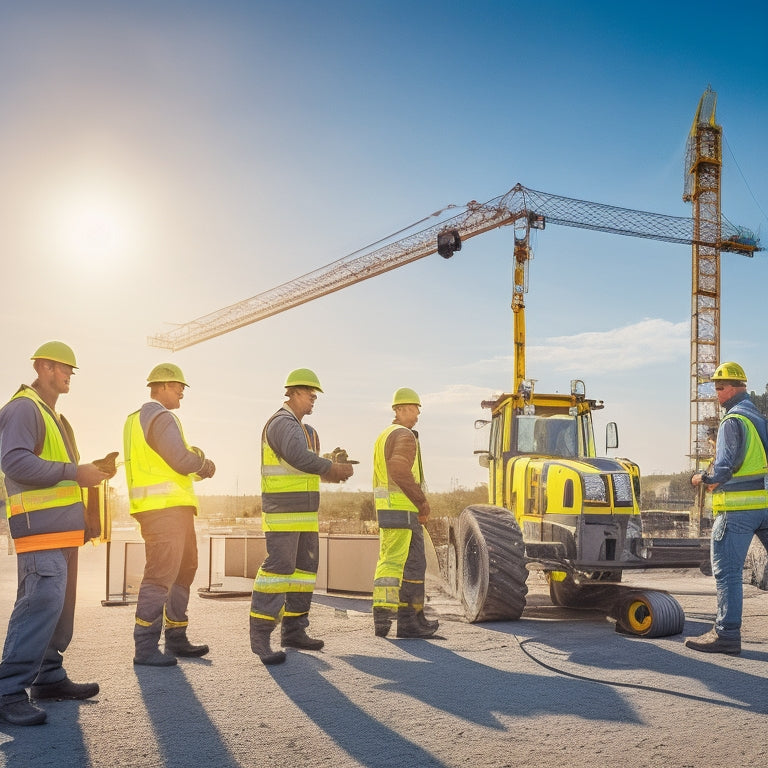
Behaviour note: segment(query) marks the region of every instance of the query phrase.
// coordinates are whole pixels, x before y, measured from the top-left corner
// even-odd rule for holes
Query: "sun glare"
[[[131,206],[120,199],[119,195],[107,189],[94,187],[63,192],[51,204],[48,236],[49,248],[63,260],[102,269],[116,266],[128,257],[132,241],[135,237],[135,225],[132,221]]]

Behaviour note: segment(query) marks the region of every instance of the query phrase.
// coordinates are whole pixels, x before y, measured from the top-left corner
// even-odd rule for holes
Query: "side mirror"
[[[480,466],[486,469],[490,468],[490,453],[486,452],[477,453],[478,457],[478,461]]]
[[[606,426],[606,450],[618,448],[619,443],[618,434],[618,428],[616,422],[609,422]]]

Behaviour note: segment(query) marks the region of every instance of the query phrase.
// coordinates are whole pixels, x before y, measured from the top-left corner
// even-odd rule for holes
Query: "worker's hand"
[[[112,475],[102,471],[93,463],[84,464],[78,465],[76,475],[76,482],[82,487],[93,487],[98,485],[105,480],[109,479]]]
[[[203,463],[203,465],[196,474],[199,479],[205,479],[213,477],[215,473],[216,468],[214,462],[206,458]]]
[[[690,481],[692,486],[696,487],[702,484],[703,472],[697,472],[692,475]]]
[[[107,474],[111,479],[116,473],[116,459],[118,455],[118,451],[107,453],[104,458],[96,460],[92,462],[95,467]]]
[[[430,514],[430,507],[428,502],[424,501],[422,504],[418,505],[418,522],[423,525],[428,521]]]
[[[321,478],[324,482],[335,483],[343,482],[353,475],[353,468],[351,464],[347,463],[334,462],[327,473],[321,476]]]

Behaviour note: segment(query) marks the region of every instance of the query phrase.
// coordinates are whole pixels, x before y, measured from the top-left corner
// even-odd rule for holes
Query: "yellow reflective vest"
[[[148,444],[141,425],[140,410],[129,415],[124,426],[124,445],[125,467],[131,514],[180,506],[193,507],[197,515],[198,501],[193,486],[193,476],[178,473],[154,450]],[[183,441],[189,449],[179,419],[171,413],[177,424]]]
[[[743,415],[735,413],[725,415],[724,419],[733,418],[740,420],[745,426],[746,434],[745,456],[741,466],[732,474],[732,480],[738,481],[765,478],[768,468],[768,463],[764,446],[754,425],[750,419]],[[728,482],[716,488],[712,495],[713,515],[730,511],[768,508],[768,493],[764,487],[753,490],[747,490],[729,489]]]
[[[10,495],[7,501],[6,508],[10,531],[17,553],[81,546],[84,542],[84,516],[83,491],[75,480],[64,480],[51,487],[29,489]],[[27,398],[34,402],[41,414],[45,429],[45,438],[38,457],[47,461],[70,463],[77,463],[79,459],[73,433],[64,419],[52,412],[33,388],[23,387],[11,399]],[[74,455],[69,455],[68,444]]]
[[[267,531],[319,531],[318,516],[320,480],[319,475],[304,472],[294,467],[278,455],[267,440],[267,429],[274,419],[281,418],[293,419],[296,429],[302,429],[309,449],[315,453],[319,453],[319,443],[317,434],[311,426],[302,424],[288,409],[283,408],[272,416],[264,427],[262,434],[261,472],[262,510],[262,530]]]
[[[378,522],[381,527],[403,528],[418,525],[418,511],[416,506],[388,476],[385,454],[385,447],[387,440],[393,431],[408,428],[398,424],[392,424],[379,435],[374,447],[373,470],[374,474],[373,478],[374,498]],[[414,436],[416,443],[416,453],[411,471],[416,482],[422,485],[423,479],[420,449],[418,439]]]

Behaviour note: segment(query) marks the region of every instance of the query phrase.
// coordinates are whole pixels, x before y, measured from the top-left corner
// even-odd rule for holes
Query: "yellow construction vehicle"
[[[631,589],[619,585],[623,569],[698,567],[709,560],[709,539],[659,539],[644,536],[639,505],[641,472],[635,462],[597,456],[591,413],[603,407],[602,402],[587,398],[584,382],[572,380],[569,394],[538,394],[532,379],[526,379],[524,301],[531,223],[530,218],[515,227],[513,312],[514,316],[514,389],[481,405],[491,411],[491,419],[478,421],[475,426],[487,431],[487,449],[478,452],[481,464],[489,469],[489,504],[468,506],[450,528],[446,575],[451,591],[460,599],[469,622],[519,619],[526,602],[528,570],[543,570],[548,577],[551,599],[558,606],[602,609],[617,619],[617,630],[648,636],[662,636],[682,632],[685,615],[674,597],[665,592]],[[444,237],[442,255],[447,258],[461,245],[458,231]],[[606,449],[618,448],[618,431],[614,422],[606,427]]]

